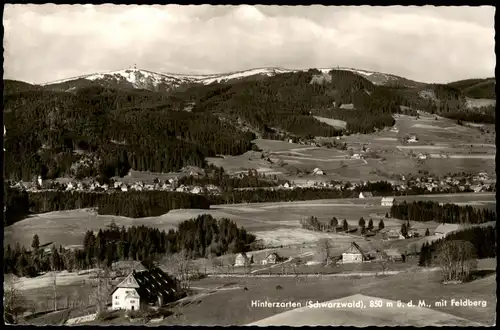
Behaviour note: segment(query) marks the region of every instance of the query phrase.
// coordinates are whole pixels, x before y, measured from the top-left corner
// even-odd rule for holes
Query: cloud
[[[397,74],[420,81],[443,82],[474,77],[493,76],[496,63],[494,48],[494,7],[398,7],[333,7],[317,6],[295,7],[267,6],[181,6],[57,5],[42,5],[6,5],[4,12],[4,44],[5,54],[4,73],[6,78],[38,83],[90,73],[122,69],[133,65],[154,71],[182,73],[214,73],[268,66],[279,66],[289,68],[334,67],[338,65]]]

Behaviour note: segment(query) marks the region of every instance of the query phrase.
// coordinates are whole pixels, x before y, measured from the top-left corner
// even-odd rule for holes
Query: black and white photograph
[[[8,325],[277,326],[496,326],[496,151],[495,6],[372,6],[187,5],[49,4],[5,4],[3,14],[3,173],[4,225],[3,229],[4,321]]]

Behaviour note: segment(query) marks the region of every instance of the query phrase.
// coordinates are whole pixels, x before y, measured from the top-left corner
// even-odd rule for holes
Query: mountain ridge
[[[314,70],[326,73],[332,70],[350,71],[367,79],[375,85],[400,85],[411,88],[425,85],[425,83],[418,82],[402,77],[396,75],[366,70],[345,67],[298,69],[289,69],[278,67],[262,67],[252,69],[228,72],[224,73],[204,74],[186,74],[155,72],[150,70],[133,68],[98,73],[94,73],[52,81],[34,85],[58,88],[69,90],[79,87],[79,85],[95,82],[105,85],[123,85],[120,87],[142,88],[154,91],[170,91],[179,87],[182,85],[199,84],[207,85],[213,83],[222,83],[254,77],[264,77],[274,76],[278,74]]]

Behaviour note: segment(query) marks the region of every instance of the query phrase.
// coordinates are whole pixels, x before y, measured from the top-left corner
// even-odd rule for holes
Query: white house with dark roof
[[[348,249],[342,253],[342,263],[361,263],[364,261],[368,260],[368,257],[357,243],[353,242],[352,242]]]
[[[440,237],[438,238],[443,238],[450,234],[451,233],[456,231],[460,229],[460,225],[458,224],[441,224],[435,229],[434,234],[434,235]]]
[[[255,261],[253,261],[253,256],[245,253],[243,252],[244,253],[240,253],[236,256],[234,264],[235,267],[239,267],[251,264]]]
[[[281,261],[282,258],[276,253],[274,252],[269,254],[261,261],[262,265],[273,264],[275,264]]]
[[[319,168],[315,168],[312,173],[314,175],[324,175],[324,172]]]
[[[373,193],[371,192],[360,192],[359,194],[359,198],[368,198],[373,197]]]
[[[168,275],[158,268],[154,268],[149,270],[139,271],[134,270],[121,282],[120,282],[112,293],[112,309],[115,310],[121,309],[134,311],[140,309],[142,305],[153,304],[161,306],[167,302],[174,300],[177,294],[178,286],[176,280]]]
[[[393,197],[383,197],[381,201],[381,205],[384,206],[391,206],[391,207],[393,206],[395,202],[395,198]]]

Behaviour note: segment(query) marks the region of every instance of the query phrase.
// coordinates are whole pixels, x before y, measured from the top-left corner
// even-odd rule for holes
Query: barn
[[[368,256],[363,252],[361,248],[357,243],[353,242],[352,242],[348,249],[342,253],[342,263],[360,263],[364,261],[368,260]]]
[[[149,270],[139,271],[134,270],[121,282],[117,286],[112,292],[112,309],[116,310],[120,309],[125,310],[139,310],[141,306],[152,304],[160,306],[168,302],[174,301],[178,291],[178,284],[176,280],[168,275],[160,269],[156,267]]]
[[[237,267],[245,266],[246,265],[251,264],[255,261],[253,261],[253,256],[251,255],[247,255],[247,254],[243,252],[244,253],[240,253],[236,256],[234,266]]]

